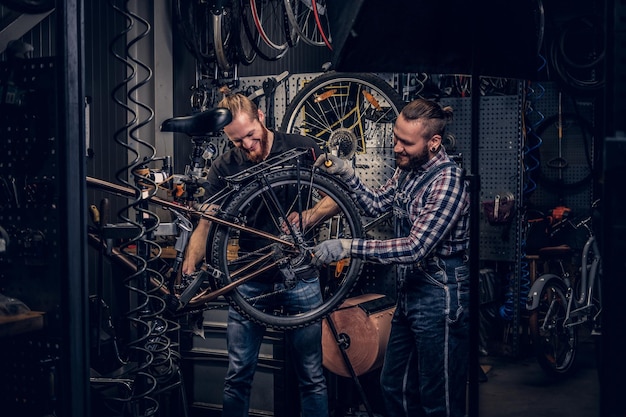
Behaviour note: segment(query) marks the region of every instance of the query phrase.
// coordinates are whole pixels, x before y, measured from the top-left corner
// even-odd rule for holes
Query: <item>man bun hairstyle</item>
[[[421,99],[417,99],[408,103],[401,111],[401,115],[408,121],[413,121],[422,120],[428,130],[428,135],[430,136],[438,134],[444,137],[445,129],[448,123],[452,122],[453,116],[453,110],[451,106],[442,107],[439,103],[431,100]]]
[[[218,103],[218,107],[227,108],[234,117],[241,112],[243,112],[249,116],[251,120],[258,119],[258,108],[256,104],[248,98],[242,94],[233,92],[228,86],[224,85],[219,90],[223,97]]]

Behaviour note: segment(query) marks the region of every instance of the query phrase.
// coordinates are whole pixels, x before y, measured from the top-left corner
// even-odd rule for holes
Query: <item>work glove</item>
[[[351,248],[352,240],[350,239],[330,239],[318,244],[313,250],[312,264],[318,267],[349,257]]]
[[[344,181],[351,179],[355,174],[355,172],[350,161],[347,161],[340,158],[331,154],[322,154],[316,159],[314,166],[319,168],[332,175],[335,175],[339,177]]]

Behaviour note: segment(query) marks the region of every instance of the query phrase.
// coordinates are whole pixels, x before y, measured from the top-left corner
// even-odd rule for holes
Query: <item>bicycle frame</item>
[[[579,287],[580,293],[577,298],[573,293],[569,295],[567,313],[564,325],[566,327],[575,326],[589,320],[589,315],[590,311],[593,307],[593,290],[596,284],[596,279],[601,275],[598,273],[601,266],[601,259],[598,244],[595,235],[594,236],[589,229],[590,235],[583,248],[581,263],[581,279]],[[597,314],[593,319],[597,318],[600,313],[600,310]],[[589,228],[586,223],[584,227]]]
[[[214,224],[217,231],[221,228],[222,242],[226,237],[225,230],[238,231],[266,243],[255,253],[248,255],[239,255],[247,258],[244,263],[227,266],[223,259],[219,265],[206,262],[198,273],[186,278],[192,281],[189,285],[183,286],[184,290],[180,296],[176,296],[176,310],[180,311],[187,306],[191,308],[200,306],[220,296],[230,292],[242,284],[260,276],[269,271],[283,270],[285,280],[289,282],[289,274],[293,275],[292,268],[297,272],[299,267],[293,262],[296,257],[306,264],[309,249],[300,228],[287,221],[287,210],[279,204],[272,182],[279,173],[293,172],[289,184],[295,190],[309,190],[315,179],[316,190],[320,180],[335,187],[335,196],[340,188],[345,196],[345,188],[333,177],[313,171],[307,161],[313,156],[310,149],[293,149],[225,179],[228,185],[224,190],[211,197],[203,203],[207,206],[214,204],[221,207],[216,213],[206,213],[153,196],[146,197],[151,203],[187,216],[206,219]],[[277,235],[242,224],[224,207],[251,188],[256,189],[273,212],[273,219],[285,229],[283,234]],[[88,177],[88,185],[125,197],[136,196],[136,190],[97,179]],[[161,283],[151,280],[152,286],[157,287],[161,295],[167,296],[175,295]],[[334,303],[349,292],[349,288],[357,281],[351,278],[346,280],[349,285],[337,296],[333,294]],[[210,277],[211,288],[200,288],[202,283]],[[114,254],[120,260],[124,260],[124,250]],[[300,207],[290,206],[299,212],[306,208],[302,203]],[[358,261],[353,261],[354,265],[352,271],[357,270]],[[98,242],[95,236],[90,236],[91,241]],[[350,217],[354,219],[358,218],[353,211]],[[315,311],[316,318],[323,313]],[[293,326],[300,324],[294,319]],[[339,237],[327,235],[326,238]],[[279,322],[275,326],[279,326],[283,323]],[[133,266],[131,261],[126,264]],[[216,280],[219,285],[213,285]]]
[[[529,292],[527,303],[527,310],[534,311],[539,305],[541,292],[551,281],[556,280],[565,284],[567,291],[568,302],[564,325],[566,327],[576,326],[588,321],[590,317],[588,315],[593,306],[593,293],[599,274],[601,266],[601,258],[596,237],[591,232],[587,223],[588,219],[576,226],[583,226],[589,231],[589,237],[585,243],[582,252],[580,281],[577,286],[579,293],[577,298],[568,274],[564,273],[563,276],[549,273],[541,275],[533,284]]]
[[[229,185],[224,191],[210,198],[203,203],[207,205],[218,204],[224,200],[239,189],[240,184],[245,182],[252,178],[263,174],[263,173],[276,168],[285,166],[286,162],[296,160],[296,166],[300,166],[299,158],[308,154],[310,149],[289,150],[281,155],[259,164],[236,175],[225,178]],[[192,217],[205,219],[209,221],[253,234],[260,238],[267,239],[280,244],[293,248],[297,245],[294,242],[286,240],[260,230],[229,221],[220,217],[177,204],[154,195],[148,198],[153,203],[167,209],[184,213]],[[130,197],[135,195],[135,190],[99,179],[91,177],[87,177],[87,184],[96,188],[122,196]],[[295,235],[298,234],[293,227],[287,222],[285,222],[291,233]],[[286,221],[286,213],[281,213],[284,217]]]

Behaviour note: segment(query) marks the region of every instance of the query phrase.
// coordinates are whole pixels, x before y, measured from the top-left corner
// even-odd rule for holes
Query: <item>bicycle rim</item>
[[[283,9],[282,4],[276,1],[269,2],[262,0],[250,0],[250,5],[254,22],[262,40],[271,48],[280,51],[288,48],[288,43],[286,38],[283,14]]]
[[[242,30],[247,40],[247,44],[253,48],[257,56],[266,61],[276,61],[280,59],[286,54],[289,49],[286,40],[285,43],[286,47],[279,49],[273,48],[261,39],[261,34],[256,25],[255,12],[259,12],[253,0],[241,0],[241,9],[243,18],[241,20],[242,26]]]
[[[241,63],[245,65],[251,65],[254,61],[257,55],[255,47],[258,45],[259,39],[258,33],[251,34],[250,38],[246,33],[246,28],[254,25],[252,13],[247,0],[233,0],[233,3],[238,3],[238,29],[239,33],[238,40],[238,56]]]
[[[312,9],[312,4],[310,1],[294,0],[284,0],[284,7],[288,22],[292,31],[296,33],[298,37],[311,46],[321,47],[326,45],[324,41],[324,34],[320,31]]]
[[[546,284],[541,292],[539,306],[531,312],[529,319],[529,327],[537,360],[544,371],[551,377],[562,377],[569,374],[573,371],[576,357],[577,341],[577,327],[563,327],[567,308],[566,287],[560,281],[553,279]]]
[[[214,43],[216,60],[219,67],[222,71],[230,71],[233,67],[235,63],[235,59],[237,55],[235,33],[236,28],[234,26],[236,21],[233,15],[234,12],[231,6],[222,9],[219,14],[212,14]]]
[[[329,22],[328,15],[325,4],[325,0],[315,0],[311,2],[314,17],[319,31],[323,41],[326,46],[332,51],[332,42],[330,32],[330,27]]]
[[[226,295],[232,306],[249,319],[266,326],[277,328],[297,328],[322,319],[336,308],[349,294],[356,283],[362,267],[362,260],[350,259],[321,268],[319,281],[323,297],[322,304],[307,311],[288,311],[283,303],[285,292],[281,292],[286,275],[281,273],[280,268],[285,268],[290,271],[316,272],[310,264],[309,249],[320,242],[332,238],[351,238],[363,236],[358,210],[342,187],[333,179],[317,174],[313,177],[312,171],[308,169],[288,169],[282,168],[246,185],[222,206],[222,213],[226,218],[241,224],[249,224],[254,217],[262,213],[264,222],[270,225],[262,228],[267,232],[286,239],[291,239],[281,228],[283,214],[312,206],[324,196],[331,198],[339,208],[339,213],[330,219],[307,228],[303,235],[303,240],[292,248],[269,244],[261,239],[226,226],[215,225],[209,255],[212,265],[225,273],[221,284],[225,285],[245,279],[246,275],[268,268],[262,277],[255,277],[250,282],[266,286],[267,291],[251,298],[243,294],[247,286],[237,287]],[[270,266],[279,258],[283,260],[282,264]],[[271,194],[279,196],[276,200]]]

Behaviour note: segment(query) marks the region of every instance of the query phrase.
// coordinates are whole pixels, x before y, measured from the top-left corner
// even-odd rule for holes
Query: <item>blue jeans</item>
[[[250,406],[250,393],[260,348],[266,328],[243,317],[231,307],[229,311],[227,327],[227,340],[229,364],[223,390],[223,417],[247,417]],[[326,383],[322,366],[321,322],[301,328],[285,331],[285,337],[294,361],[294,366],[299,382],[301,417],[328,417],[328,399]],[[304,311],[321,305],[322,299],[318,278],[298,280],[296,287],[283,293],[281,304],[293,312]],[[241,286],[238,290],[248,297],[258,294],[269,285],[283,285],[252,282]]]
[[[434,257],[411,268],[398,265],[398,297],[380,380],[387,417],[461,417],[466,415],[466,389],[469,354],[469,272],[465,257],[457,256],[445,259]]]

